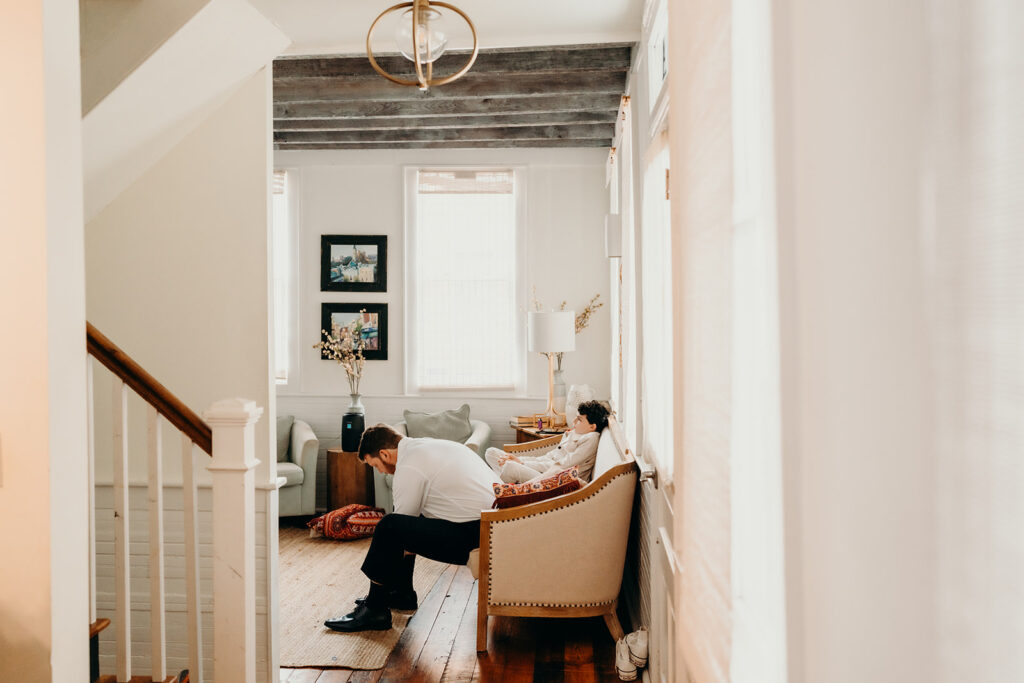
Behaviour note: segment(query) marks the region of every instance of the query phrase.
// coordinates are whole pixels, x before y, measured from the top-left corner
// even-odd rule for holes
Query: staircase
[[[254,519],[264,519],[264,510],[254,511],[254,423],[262,412],[252,402],[232,399],[215,403],[200,417],[90,324],[88,331],[90,412],[90,643],[95,643],[91,681],[179,680],[171,672],[188,668],[191,683],[207,679],[230,683],[277,677],[274,660],[256,672],[257,656],[274,652],[273,634],[264,634],[256,647]],[[249,94],[270,63],[290,42],[282,32],[244,0],[81,0],[82,132],[86,235],[103,235],[100,251],[120,254],[130,223],[108,218],[138,194],[148,202],[179,195],[181,186],[161,175],[158,187],[147,174],[177,152],[192,133],[209,121],[223,121],[225,107],[238,107],[238,92]],[[118,293],[140,275],[120,265],[87,275],[90,310],[110,319],[110,306],[123,311]],[[222,146],[206,146],[202,153],[214,159],[250,150],[232,138]],[[147,407],[139,426],[127,418],[140,397]],[[168,471],[182,480],[181,497],[163,481]],[[196,484],[209,469],[213,490]],[[165,445],[165,431],[181,438]],[[96,487],[97,459],[104,484]],[[269,177],[270,136],[265,141]],[[251,197],[254,203],[263,198],[258,187]],[[270,630],[271,616],[258,623]],[[260,500],[272,497],[263,485]],[[201,283],[201,272],[186,276]],[[258,580],[270,584],[265,571]],[[197,166],[205,161],[193,154]]]
[[[202,419],[92,325],[87,325],[87,347],[89,355],[113,374],[112,413],[114,494],[113,515],[113,549],[115,580],[114,606],[109,616],[97,617],[97,538],[95,476],[97,430],[94,389],[94,365],[89,365],[90,423],[90,489],[94,494],[90,510],[90,604],[91,680],[131,683],[146,681],[203,681],[202,615],[200,592],[199,534],[195,460],[212,456],[207,469],[213,472],[212,543],[216,550],[212,563],[214,643],[214,679],[220,683],[250,683],[255,680],[255,517],[253,469],[256,465],[253,426],[263,411],[250,402],[237,399],[216,402]],[[168,647],[166,629],[163,476],[164,464],[162,431],[166,425],[181,432],[180,466],[183,474],[185,569],[187,602],[189,678],[167,674]],[[149,617],[149,671],[140,677],[133,670],[133,597],[137,611],[139,595],[131,591],[131,522],[133,511],[129,503],[128,397],[131,390],[147,404],[148,533],[144,540],[148,547]],[[115,628],[116,675],[99,676],[99,635],[112,623]]]

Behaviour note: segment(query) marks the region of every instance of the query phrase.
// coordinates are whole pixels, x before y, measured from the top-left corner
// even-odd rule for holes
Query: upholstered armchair
[[[468,563],[473,576],[479,579],[477,651],[487,650],[487,620],[489,615],[559,617],[603,616],[614,640],[624,636],[615,611],[621,586],[635,490],[640,470],[626,445],[618,424],[612,417],[600,438],[593,480],[578,491],[524,506],[482,511],[480,548],[472,552]],[[531,443],[505,446],[505,451],[534,455],[553,447],[560,436]]]
[[[488,423],[478,420],[469,420],[472,431],[468,439],[463,443],[482,458],[485,450],[489,447],[492,435],[492,429]],[[392,475],[384,475],[374,470],[374,483],[375,505],[389,513],[393,511]],[[408,436],[407,422],[403,421],[391,426],[402,435]]]
[[[316,483],[316,469],[320,442],[306,422],[285,416],[278,419],[278,453],[277,472],[279,480],[283,478],[284,482],[279,489],[279,516],[311,515],[315,514]]]

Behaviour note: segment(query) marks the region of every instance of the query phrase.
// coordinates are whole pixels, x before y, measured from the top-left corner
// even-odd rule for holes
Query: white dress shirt
[[[460,522],[479,520],[482,510],[491,508],[495,499],[492,484],[501,481],[480,457],[465,445],[451,441],[428,438],[415,438],[405,437],[399,442],[396,466],[392,487],[395,513]]]

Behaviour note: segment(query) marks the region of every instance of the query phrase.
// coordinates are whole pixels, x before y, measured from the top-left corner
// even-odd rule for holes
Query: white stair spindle
[[[151,646],[151,677],[161,682],[166,676],[166,639],[165,608],[164,565],[163,486],[162,479],[162,420],[156,409],[149,405],[147,410],[148,442],[148,496],[149,542],[150,614]]]
[[[240,399],[230,399],[216,402],[203,416],[213,431],[213,462],[208,468],[213,478],[214,608],[214,679],[219,683],[255,683],[255,524],[254,520],[255,502],[255,436],[254,424],[263,411],[251,401]]]
[[[194,469],[194,461],[198,451],[188,436],[182,434],[182,467],[186,586],[187,629],[189,641],[189,660],[190,680],[194,683],[203,683],[203,660],[201,630],[202,626],[199,595],[198,510]]]
[[[120,379],[114,379],[112,396],[114,475],[114,533],[116,657],[117,681],[128,681],[131,677],[131,622],[130,563],[128,462],[127,423],[127,408],[128,388]]]
[[[94,361],[89,357],[87,364],[87,417],[88,439],[88,504],[89,526],[89,621],[91,625],[97,621],[96,598],[96,523],[95,510],[96,506],[95,493],[95,430]]]

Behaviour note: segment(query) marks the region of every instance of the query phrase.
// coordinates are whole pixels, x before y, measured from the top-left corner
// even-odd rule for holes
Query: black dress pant
[[[400,589],[411,587],[412,563],[402,561],[406,552],[449,564],[466,564],[470,551],[479,547],[480,521],[476,520],[461,523],[392,513],[384,516],[376,526],[370,546],[361,568],[364,574],[372,581],[390,588]]]

